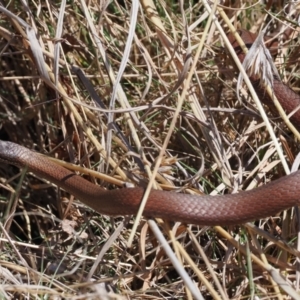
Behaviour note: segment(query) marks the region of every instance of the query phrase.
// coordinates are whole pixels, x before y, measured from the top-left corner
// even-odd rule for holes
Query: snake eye
[[[245,46],[248,48],[246,49],[250,49],[252,45],[252,43],[245,43]]]

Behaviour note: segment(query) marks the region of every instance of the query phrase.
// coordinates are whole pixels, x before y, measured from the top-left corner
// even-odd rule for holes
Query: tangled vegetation
[[[151,179],[155,188],[190,193],[217,195],[252,189],[285,175],[278,153],[262,118],[245,84],[236,92],[238,73],[225,41],[228,33],[241,28],[257,33],[266,28],[266,35],[278,34],[278,48],[273,57],[281,79],[296,91],[299,85],[298,62],[298,3],[226,1],[217,5],[206,1],[91,1],[76,0],[72,1],[12,1],[0,6],[0,116],[1,120],[0,139],[9,140],[48,155],[86,168],[78,169],[81,175],[109,190],[125,186],[147,186]],[[283,299],[295,299],[299,286],[299,275],[297,234],[299,225],[294,209],[272,217],[239,226],[207,227],[158,221],[158,226],[144,219],[101,216],[69,195],[35,175],[1,163],[1,220],[0,294],[2,299],[200,299]],[[290,168],[299,150],[299,143],[281,119],[272,117],[268,109],[264,107]],[[172,261],[157,234],[158,228],[176,254],[177,262]],[[281,38],[288,28],[289,36]],[[96,171],[91,177],[87,169]]]

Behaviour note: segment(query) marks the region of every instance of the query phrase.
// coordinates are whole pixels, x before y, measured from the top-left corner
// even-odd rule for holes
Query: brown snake
[[[241,193],[214,197],[210,196],[199,196],[152,190],[146,205],[143,215],[147,217],[154,217],[194,224],[205,225],[223,225],[240,224],[249,221],[270,216],[300,203],[300,171],[253,190]],[[131,188],[108,191],[87,181],[68,170],[54,163],[42,155],[10,142],[0,141],[0,161],[20,167],[27,167],[32,172],[50,181],[72,194],[82,202],[102,214],[111,215],[131,215],[136,213],[144,192],[144,188]],[[274,79],[274,90],[277,96],[285,110],[289,112],[300,104],[300,97],[278,79]],[[241,31],[242,37],[246,43],[252,43],[254,36],[245,31]],[[233,45],[242,61],[244,56],[237,48],[237,43],[230,37]],[[293,115],[292,122],[300,124],[300,112]],[[258,94],[265,96],[257,85]],[[264,101],[268,103],[271,99],[264,97]]]
[[[298,95],[278,78],[274,77],[273,80],[273,90],[284,111],[288,114],[292,112],[296,108],[300,105],[300,96]],[[270,96],[266,93],[264,89],[260,87],[260,83],[259,79],[255,79],[250,77],[252,84],[256,91],[261,101],[269,107],[274,116],[278,116],[277,110]],[[256,35],[244,30],[239,30],[239,34],[247,47],[250,47],[253,42],[255,41]],[[245,55],[241,48],[236,41],[233,35],[229,34],[228,38],[236,52],[241,62],[244,60]],[[290,117],[290,120],[293,124],[299,131],[300,127],[300,108]],[[269,47],[273,48],[273,49],[277,48],[277,43],[275,40]]]

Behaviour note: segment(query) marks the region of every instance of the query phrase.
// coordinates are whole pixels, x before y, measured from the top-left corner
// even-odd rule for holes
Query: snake
[[[236,225],[271,216],[289,208],[300,204],[300,170],[287,176],[282,177],[267,184],[254,189],[233,194],[210,196],[212,195],[193,195],[152,189],[148,198],[143,214],[146,218],[160,218],[165,220],[205,226],[228,225]],[[83,203],[101,214],[112,216],[123,216],[136,214],[146,189],[139,187],[107,190],[87,180],[50,160],[45,156],[39,153],[12,142],[0,140],[0,161],[9,164],[22,168],[26,167],[29,171],[47,180],[60,187],[74,196]],[[284,110],[288,113],[294,110],[300,103],[300,97],[278,78],[274,76],[274,91]],[[272,101],[253,77],[253,84],[264,103],[272,106]],[[247,31],[239,31],[240,34],[246,45],[253,43],[257,36]],[[233,35],[228,36],[240,60],[243,61],[245,55],[240,49],[238,44]],[[300,112],[294,114],[291,119],[293,123],[300,124]]]

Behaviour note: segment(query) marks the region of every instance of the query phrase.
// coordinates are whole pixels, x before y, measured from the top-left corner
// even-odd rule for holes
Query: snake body
[[[246,192],[220,196],[200,196],[183,194],[171,192],[152,190],[148,199],[144,212],[144,216],[161,218],[169,220],[201,225],[226,225],[239,224],[273,215],[283,210],[299,204],[300,200],[300,170],[266,185]],[[51,161],[44,156],[14,143],[4,141],[0,141],[0,161],[20,167],[26,167],[32,172],[52,182],[72,194],[82,202],[102,214],[115,216],[120,215],[131,215],[137,212],[144,192],[144,188],[130,188],[108,191],[92,183]],[[276,95],[279,100],[283,99],[282,105],[287,112],[292,111],[300,102],[300,97],[276,78],[274,88]],[[246,42],[253,42],[253,35],[244,32],[242,37]],[[300,123],[300,114],[294,114],[292,121]],[[243,61],[243,54],[238,52],[239,57]],[[235,40],[232,40],[232,44],[237,47]],[[262,93],[258,85],[257,90]],[[263,98],[267,102],[272,100]]]
[[[269,216],[277,213],[292,206],[297,205],[300,201],[300,192],[299,188],[300,176],[300,171],[290,175],[253,190],[236,194],[220,196],[201,196],[182,194],[172,192],[152,190],[146,205],[144,212],[145,217],[157,217],[170,220],[201,225],[222,225],[239,224],[252,220]],[[19,167],[27,166],[29,170],[41,177],[42,177],[59,186],[72,194],[82,202],[102,214],[115,216],[120,215],[131,215],[136,213],[145,190],[141,188],[130,188],[108,191],[92,183],[64,168],[54,163],[41,154],[32,151],[15,143],[0,141],[0,161],[15,165]]]
[[[294,113],[290,118],[290,120],[295,127],[299,130],[300,128],[300,109],[293,112],[297,107],[300,107],[300,97],[290,88],[285,84],[275,75],[273,78],[273,90],[284,111],[288,114],[292,112]],[[264,104],[268,106],[274,116],[277,117],[278,113],[276,108],[271,97],[267,94],[265,90],[261,85],[260,80],[254,77],[250,77],[253,86],[256,92],[260,99]],[[255,40],[257,36],[249,31],[243,30],[239,30],[239,34],[247,47],[251,46]],[[237,42],[233,34],[229,34],[228,38],[236,52],[241,62],[243,62],[245,55],[241,48]],[[276,41],[268,46],[274,49],[278,46]]]

